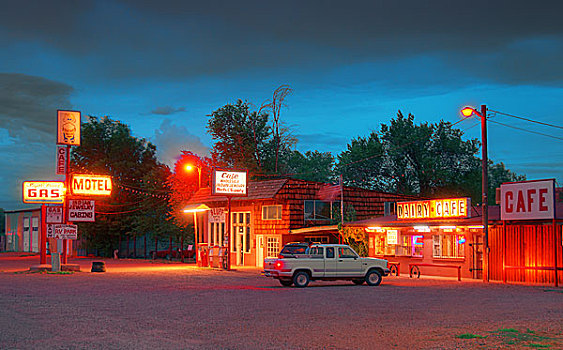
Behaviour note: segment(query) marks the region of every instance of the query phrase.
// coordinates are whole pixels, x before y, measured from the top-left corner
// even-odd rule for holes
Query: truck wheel
[[[310,279],[308,273],[304,272],[305,271],[301,271],[296,273],[293,277],[293,283],[296,287],[301,288],[302,288],[306,287],[309,283]]]
[[[293,281],[290,279],[291,280],[281,279],[279,281],[282,286],[289,287],[293,284]]]
[[[351,281],[356,285],[362,285],[364,283],[364,279],[355,279]]]
[[[365,279],[366,283],[371,286],[379,286],[382,281],[382,277],[380,272],[376,270],[371,270],[366,274]]]

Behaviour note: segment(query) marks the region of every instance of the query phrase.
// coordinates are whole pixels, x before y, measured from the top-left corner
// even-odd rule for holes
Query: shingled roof
[[[235,197],[232,199],[239,201],[262,199],[273,199],[276,195],[283,187],[287,183],[288,179],[274,179],[276,180],[254,181],[249,182],[247,190],[248,196],[246,197]],[[227,197],[221,196],[215,196],[211,194],[211,188],[200,188],[190,199],[187,204],[207,203],[214,202],[222,202],[227,200]]]

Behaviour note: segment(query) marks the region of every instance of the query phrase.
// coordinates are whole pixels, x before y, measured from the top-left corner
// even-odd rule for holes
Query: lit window
[[[438,258],[465,258],[465,252],[464,235],[446,234],[439,234],[437,235],[433,235],[433,257]]]
[[[265,220],[281,220],[282,218],[282,206],[280,205],[272,205],[268,206],[262,206],[262,219]]]
[[[267,240],[267,249],[266,254],[267,252],[267,258],[273,258],[277,257],[280,248],[279,247],[279,238],[277,237],[268,237]]]

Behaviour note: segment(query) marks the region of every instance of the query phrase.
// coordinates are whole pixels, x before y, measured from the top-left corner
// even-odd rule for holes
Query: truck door
[[[362,266],[362,262],[358,255],[354,251],[348,247],[337,247],[338,254],[337,265],[337,274],[340,278],[340,276],[353,277],[358,277],[363,275]]]
[[[325,277],[336,277],[337,275],[337,264],[336,259],[335,248],[333,247],[326,247],[325,254]]]

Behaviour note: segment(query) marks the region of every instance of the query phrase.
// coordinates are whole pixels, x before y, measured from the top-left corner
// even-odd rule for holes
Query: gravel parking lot
[[[37,264],[38,257],[23,257],[0,253],[0,349],[276,349],[420,349],[563,348],[563,289],[546,286],[527,286],[427,278],[387,277],[379,287],[356,286],[349,282],[313,282],[307,289],[284,288],[275,280],[260,276],[257,268],[226,271],[201,268],[186,264],[140,260],[106,260],[107,273],[89,273],[92,259],[75,259],[69,262],[80,264],[82,272],[63,274],[27,271],[31,265]]]

